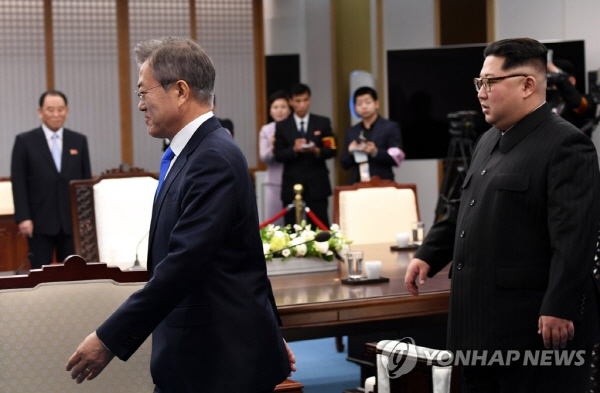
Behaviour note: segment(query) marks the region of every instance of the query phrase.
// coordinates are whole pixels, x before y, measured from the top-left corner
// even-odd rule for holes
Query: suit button
[[[463,238],[465,237],[466,233],[464,230],[460,232],[460,237]]]
[[[475,199],[472,199],[470,202],[470,206],[474,206],[476,202]]]
[[[485,169],[481,171],[481,174],[482,176],[486,174],[487,170]]]
[[[456,267],[458,270],[462,270],[463,266],[463,264],[459,262]]]

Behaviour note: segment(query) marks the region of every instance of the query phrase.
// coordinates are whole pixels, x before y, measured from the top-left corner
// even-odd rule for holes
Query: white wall
[[[515,0],[496,0],[495,4],[496,24],[496,39],[501,39],[514,37],[525,36],[541,40],[585,40],[586,70],[591,71],[600,69],[600,24],[597,20],[600,16],[600,1],[596,0],[533,0],[529,1]],[[598,149],[600,145],[600,130],[596,129],[592,135],[592,139]]]

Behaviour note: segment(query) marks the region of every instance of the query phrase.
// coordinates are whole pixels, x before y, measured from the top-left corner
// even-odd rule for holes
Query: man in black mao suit
[[[294,113],[286,119],[276,124],[274,153],[276,160],[283,163],[281,199],[285,207],[294,200],[295,194],[293,188],[295,184],[303,184],[303,198],[308,206],[321,222],[329,227],[328,208],[328,198],[332,192],[326,160],[334,157],[336,153],[336,146],[329,118],[309,113],[311,91],[309,87],[303,84],[295,84],[290,90],[291,97],[290,106],[294,109]],[[293,209],[285,217],[285,224],[295,223],[295,213]]]
[[[157,138],[167,138],[172,141],[163,158],[166,164],[161,166],[162,185],[158,187],[150,225],[148,263],[150,279],[146,286],[134,294],[92,334],[88,336],[69,360],[66,368],[78,383],[96,377],[114,356],[126,361],[152,332],[151,373],[158,393],[189,393],[270,392],[289,375],[293,358],[281,336],[278,313],[266,271],[252,181],[242,152],[211,112],[215,73],[212,62],[196,42],[181,38],[167,38],[139,43],[136,48],[137,62],[141,64],[138,84],[140,100],[139,109],[143,111],[149,134]]]
[[[402,142],[400,130],[398,123],[385,119],[378,114],[379,104],[377,92],[369,87],[361,87],[354,92],[354,104],[356,113],[360,116],[362,121],[351,127],[346,131],[344,147],[340,160],[342,167],[351,170],[350,185],[362,181],[367,181],[374,176],[389,180],[394,180],[393,166],[398,166],[405,156],[402,150]]]
[[[52,262],[52,255],[56,249],[56,259],[60,262],[74,252],[73,247],[69,189],[70,180],[87,179],[91,178],[91,169],[87,141],[84,135],[67,129],[63,127],[68,115],[67,97],[61,92],[52,90],[41,94],[38,112],[42,123],[40,127],[17,135],[13,148],[11,166],[11,178],[15,211],[15,220],[18,224],[20,233],[28,238],[29,251],[33,254],[30,268],[35,269]]]
[[[433,226],[407,270],[405,282],[411,294],[418,294],[416,279],[422,284],[452,259],[452,282],[448,332],[448,345],[451,350],[488,350],[487,362],[470,363],[462,369],[467,392],[584,392],[589,381],[591,349],[599,335],[598,308],[592,273],[600,212],[599,175],[596,150],[588,138],[576,128],[552,112],[545,101],[546,79],[546,47],[533,39],[510,39],[492,43],[484,50],[485,62],[475,84],[486,121],[493,125],[478,141],[462,190],[459,207],[451,208],[448,217]],[[551,355],[551,365],[526,366],[524,356],[528,353],[542,359],[541,350],[557,349]],[[508,351],[518,351],[519,357],[509,365],[489,364],[492,351],[500,351],[506,362]],[[554,355],[574,356],[570,365],[560,365]]]

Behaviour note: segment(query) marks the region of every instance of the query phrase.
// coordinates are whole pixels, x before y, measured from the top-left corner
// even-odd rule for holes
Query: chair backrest
[[[122,272],[116,267],[108,267],[103,263],[86,263],[80,256],[70,256],[63,264],[47,266],[33,271],[27,276],[0,276],[0,355],[0,390],[5,393],[54,392],[58,393],[81,392],[114,393],[151,392],[154,386],[150,374],[151,339],[147,340],[125,364],[116,358],[95,380],[84,383],[85,387],[76,384],[65,370],[65,364],[80,342],[93,331],[127,298],[135,291],[143,287],[147,278],[147,271]]]
[[[14,208],[12,190],[12,184],[9,178],[0,178],[0,215],[14,215]]]
[[[70,192],[73,227],[73,234],[75,253],[82,256],[87,260],[97,260],[126,269],[132,267],[137,254],[142,267],[146,267],[148,235],[153,202],[158,180],[155,174],[143,172],[116,173],[112,172],[93,179],[72,181],[70,185]]]
[[[405,392],[418,393],[455,393],[459,391],[459,386],[457,382],[457,367],[452,366],[453,356],[451,352],[446,350],[438,350],[417,346],[410,343],[393,340],[384,340],[377,343],[376,356],[377,371],[376,384],[378,393],[401,393]]]
[[[356,244],[390,243],[395,245],[397,232],[411,232],[411,223],[420,220],[416,188],[416,184],[399,184],[389,180],[382,180],[375,176],[369,182],[362,182],[349,186],[340,186],[335,188],[334,197],[334,222],[339,224],[341,233]]]

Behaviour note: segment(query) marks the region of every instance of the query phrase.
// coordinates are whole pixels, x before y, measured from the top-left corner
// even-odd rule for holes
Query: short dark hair
[[[376,90],[372,88],[367,86],[365,86],[358,88],[354,93],[353,98],[353,102],[355,106],[356,100],[358,96],[367,95],[367,94],[371,96],[375,102],[376,101],[378,100],[378,96]]]
[[[211,60],[197,42],[188,38],[172,37],[166,37],[140,42],[134,49],[139,67],[147,61],[152,71],[154,78],[164,87],[179,80],[184,80],[190,87],[196,99],[202,104],[208,106],[213,106],[214,86],[216,74],[214,66]]]
[[[533,66],[541,73],[546,74],[547,56],[548,50],[543,44],[536,40],[529,38],[517,38],[515,39],[506,39],[497,41],[490,44],[484,49],[484,57],[493,56],[502,57],[505,59],[501,70],[507,70],[526,65]]]
[[[65,103],[65,106],[68,106],[68,103],[66,95],[62,92],[57,90],[49,90],[41,94],[39,101],[39,107],[42,108],[45,100],[46,96],[50,95],[51,96],[58,96],[62,97]]]
[[[311,96],[311,91],[308,85],[306,85],[301,83],[297,83],[293,85],[292,85],[290,89],[290,94],[292,98],[295,96],[305,94],[303,93],[308,93],[309,96]]]
[[[278,90],[270,95],[268,99],[268,108],[269,110],[274,101],[279,100],[277,99],[282,99],[286,100],[286,103],[289,99],[289,95],[283,90]]]

